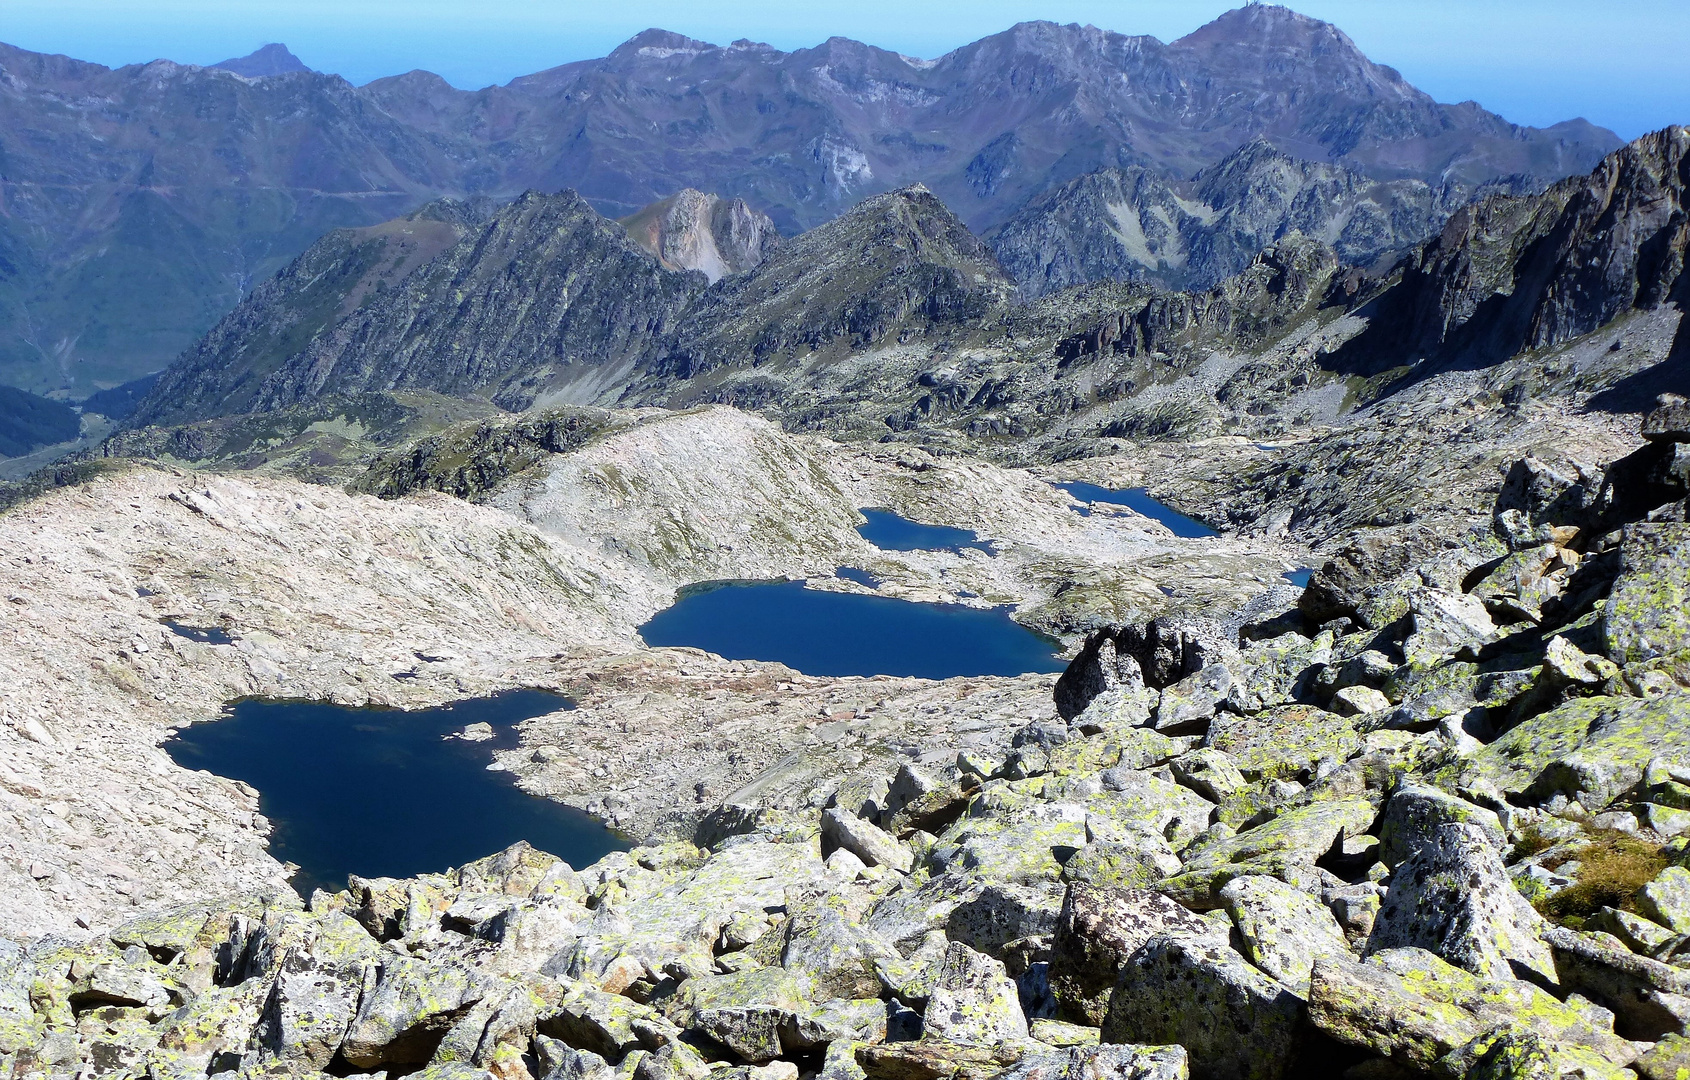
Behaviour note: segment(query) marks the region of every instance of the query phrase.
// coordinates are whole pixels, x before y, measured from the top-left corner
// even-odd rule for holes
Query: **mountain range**
[[[558,403],[670,407],[727,402],[778,416],[785,425],[870,438],[915,430],[926,440],[1063,431],[1075,437],[1189,438],[1231,426],[1256,433],[1278,431],[1283,413],[1326,416],[1451,367],[1491,368],[1529,350],[1556,347],[1635,311],[1668,310],[1685,302],[1687,131],[1677,127],[1643,138],[1537,195],[1492,194],[1452,214],[1440,232],[1379,272],[1350,266],[1321,239],[1295,230],[1254,253],[1239,272],[1202,291],[1172,291],[1134,282],[1093,282],[1016,304],[1016,286],[989,249],[936,194],[919,185],[871,197],[838,218],[760,252],[754,266],[716,279],[663,258],[641,223],[666,220],[674,205],[634,217],[635,228],[604,218],[576,193],[529,193],[507,205],[442,201],[383,226],[333,232],[246,300],[162,377],[129,421],[131,427],[189,425],[247,413],[324,408],[376,394],[430,392],[516,410]],[[1669,389],[1686,351],[1680,346],[1630,361],[1641,391]],[[1619,390],[1587,371],[1587,390]],[[700,196],[685,201],[699,208],[729,206]],[[714,212],[688,217],[697,230]]]
[[[622,218],[687,187],[742,201],[788,235],[822,224],[871,194],[923,183],[975,231],[989,231],[1013,218],[1031,198],[1100,169],[1149,170],[1177,190],[1258,138],[1296,160],[1343,168],[1346,190],[1408,181],[1470,190],[1506,178],[1524,190],[1590,168],[1620,140],[1580,120],[1540,129],[1515,126],[1471,103],[1442,105],[1362,54],[1338,29],[1279,7],[1251,4],[1171,43],[1078,26],[1031,22],[925,61],[839,38],[789,53],[743,40],[723,47],[652,29],[601,57],[469,92],[421,71],[358,85],[306,69],[280,46],[209,68],[157,61],[114,69],[0,45],[0,382],[73,399],[157,371],[193,343],[240,300],[331,229],[392,221],[437,198],[510,200],[526,190],[574,190],[599,213]],[[1411,219],[1425,212],[1414,195],[1401,197]],[[1394,214],[1398,194],[1377,204]]]

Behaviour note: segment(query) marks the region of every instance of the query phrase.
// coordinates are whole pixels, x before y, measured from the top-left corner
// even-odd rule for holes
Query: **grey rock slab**
[[[356,964],[324,962],[303,949],[291,948],[284,953],[254,1032],[254,1039],[263,1057],[298,1063],[318,1070],[325,1068],[339,1049],[359,1009],[367,977],[374,974],[373,962],[364,968]]]
[[[1164,934],[1225,939],[1226,931],[1158,892],[1145,889],[1096,886],[1074,883],[1068,889],[1052,941],[1049,982],[1058,1004],[1060,1018],[1093,1026],[1102,1024],[1119,973],[1126,960],[1153,938]]]
[[[1188,1055],[1182,1046],[1101,1045],[1073,1046],[1061,1052],[1031,1052],[1000,1074],[999,1080],[1186,1080],[1190,1075]]]
[[[1354,959],[1342,929],[1330,910],[1318,900],[1271,877],[1248,876],[1233,879],[1221,890],[1220,899],[1237,932],[1243,955],[1254,965],[1305,998],[1315,961],[1324,958]]]
[[[1680,688],[1690,686],[1690,523],[1642,523],[1628,527],[1621,548],[1621,570],[1603,611],[1602,624],[1608,658],[1624,668],[1647,664],[1664,671]]]
[[[1193,1075],[1214,1080],[1274,1080],[1286,1076],[1299,1045],[1305,1005],[1290,989],[1256,969],[1228,947],[1210,940],[1159,936],[1132,955],[1121,970],[1101,1028],[1106,1043],[1177,1044],[1185,1048]]]
[[[786,922],[780,957],[780,965],[809,979],[814,995],[823,998],[852,998],[878,995],[881,983],[875,972],[879,963],[900,958],[895,948],[872,931],[841,911],[824,907],[819,910],[798,913]]]
[[[1552,980],[1555,976],[1555,961],[1542,935],[1544,920],[1515,888],[1497,850],[1479,827],[1463,823],[1439,825],[1428,842],[1395,868],[1368,944],[1368,952],[1405,947],[1422,947],[1459,967],[1490,980],[1512,978],[1518,968]]]
[[[924,1014],[924,1033],[952,1042],[989,1046],[1028,1039],[1027,1020],[1022,1011],[1015,982],[1010,979],[1002,962],[975,951],[960,943],[952,942],[940,965]]]
[[[1690,402],[1678,395],[1662,395],[1656,408],[1645,415],[1641,425],[1641,434],[1647,441],[1690,442]]]
[[[1456,655],[1465,649],[1475,649],[1495,639],[1498,633],[1495,623],[1480,599],[1468,595],[1421,587],[1411,591],[1409,598],[1409,631],[1401,647],[1409,665],[1429,665]]]
[[[1379,828],[1380,849],[1379,857],[1387,866],[1395,867],[1417,852],[1431,845],[1439,828],[1449,823],[1463,823],[1476,826],[1499,853],[1510,850],[1506,832],[1495,812],[1458,798],[1440,789],[1406,778],[1397,787],[1385,805]]]
[[[906,873],[912,866],[912,854],[893,835],[850,812],[835,807],[824,810],[822,814],[821,836],[825,854],[836,848],[849,851],[869,866],[886,866]]]
[[[1168,764],[1176,781],[1210,801],[1218,803],[1246,788],[1249,784],[1232,757],[1223,751],[1210,747],[1201,747],[1173,760]]]
[[[1221,703],[1226,701],[1234,683],[1233,673],[1223,664],[1213,664],[1164,688],[1153,721],[1154,730],[1167,734],[1183,734],[1203,731]]]
[[[995,882],[985,886],[977,896],[960,904],[951,912],[946,925],[947,938],[996,957],[1005,945],[1016,940],[1053,933],[1063,906],[1065,891],[1061,883],[1041,882],[1026,884]]]
[[[1252,779],[1296,778],[1309,776],[1318,762],[1329,757],[1341,763],[1362,750],[1362,739],[1348,719],[1308,705],[1284,705],[1250,716],[1226,716],[1215,719],[1202,744],[1227,753],[1245,776]]]
[[[630,1051],[642,1045],[640,1030],[662,1018],[656,1009],[619,995],[610,994],[588,984],[575,984],[570,986],[563,1001],[537,1018],[537,1031],[575,1048],[596,1054],[609,1061],[619,1061]]]
[[[1677,934],[1690,933],[1690,871],[1682,867],[1674,866],[1668,868],[1639,891],[1636,900],[1639,912]]]
[[[485,995],[489,989],[485,977],[457,963],[436,964],[410,957],[396,957],[386,962],[372,991],[364,995],[340,1051],[349,1063],[362,1067],[424,1063],[429,1060],[442,1033],[466,1010]]]
[[[578,1050],[557,1039],[538,1034],[533,1041],[535,1053],[542,1070],[539,1080],[612,1080],[615,1072],[602,1057],[590,1051]]]

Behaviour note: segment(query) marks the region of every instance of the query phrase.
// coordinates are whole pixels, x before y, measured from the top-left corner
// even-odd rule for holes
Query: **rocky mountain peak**
[[[700,270],[712,283],[727,275],[745,272],[759,265],[781,239],[772,220],[740,199],[726,200],[688,187],[621,220],[635,242],[657,257],[668,270]]]
[[[224,60],[208,66],[217,69],[229,71],[247,78],[259,78],[311,70],[282,43],[268,43],[246,56]]]

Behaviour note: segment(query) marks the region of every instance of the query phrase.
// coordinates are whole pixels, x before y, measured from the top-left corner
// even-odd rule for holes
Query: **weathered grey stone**
[[[1342,762],[1360,751],[1363,742],[1350,720],[1307,705],[1284,705],[1247,717],[1229,715],[1217,718],[1210,727],[1202,745],[1226,752],[1245,776],[1252,779],[1294,778],[1311,776],[1315,764],[1326,757]]]
[[[988,1080],[996,1077],[1026,1054],[1025,1047],[1010,1044],[982,1045],[960,1043],[934,1038],[924,1038],[919,1042],[895,1041],[887,1044],[858,1046],[855,1058],[867,1080]]]
[[[951,1042],[990,1046],[1028,1038],[1027,1022],[1020,1005],[1017,989],[1001,962],[977,952],[960,943],[952,942],[941,963],[924,1015],[924,1033]]]
[[[1000,1074],[1000,1080],[1187,1080],[1190,1074],[1187,1054],[1181,1046],[1145,1046],[1105,1044],[1072,1047],[1063,1052],[1031,1052]]]
[[[1201,747],[1175,759],[1169,765],[1177,782],[1196,792],[1205,799],[1218,803],[1248,787],[1248,782],[1230,755],[1212,747]]]
[[[1690,523],[1663,522],[1629,525],[1621,549],[1621,571],[1603,611],[1602,624],[1608,658],[1627,670],[1643,666],[1663,673],[1679,687],[1690,687]]]
[[[881,982],[876,974],[877,962],[898,957],[896,949],[858,921],[831,907],[823,906],[817,910],[798,913],[788,920],[783,931],[785,940],[780,953],[780,964],[788,970],[801,973],[809,980],[814,994],[820,998],[852,998],[878,996]]]
[[[1153,937],[1171,933],[1194,938],[1206,936],[1223,940],[1226,932],[1158,892],[1127,888],[1102,888],[1076,883],[1068,888],[1052,943],[1050,981],[1061,1018],[1094,1026],[1102,1025],[1119,972],[1127,960]]]
[[[1603,907],[1585,921],[1583,930],[1608,934],[1618,939],[1634,952],[1655,957],[1662,950],[1679,940],[1679,935],[1649,918],[1609,907]]]
[[[837,998],[822,1001],[796,1013],[782,1034],[782,1044],[790,1051],[800,1051],[828,1045],[838,1041],[876,1043],[886,1040],[888,1025],[887,1005],[877,997],[850,999]]]
[[[1394,870],[1368,945],[1369,952],[1417,946],[1479,976],[1493,980],[1514,977],[1516,970],[1532,972],[1553,979],[1556,964],[1541,934],[1542,918],[1514,887],[1497,851],[1479,827],[1462,823],[1440,824],[1429,840]]]
[[[1439,827],[1450,823],[1464,823],[1476,826],[1499,853],[1510,849],[1506,833],[1495,813],[1415,780],[1405,779],[1397,787],[1386,804],[1379,828],[1380,860],[1393,869],[1418,851],[1432,844]]]
[[[1153,834],[1135,833],[1126,839],[1117,841],[1095,841],[1080,849],[1062,867],[1062,881],[1070,883],[1081,883],[1099,887],[1148,888],[1157,881],[1179,869],[1180,861],[1165,840]]]
[[[720,975],[709,975],[686,979],[666,1007],[668,1017],[683,1028],[695,1031],[724,1046],[745,1061],[762,1064],[782,1055],[782,1030],[792,1025],[796,1016],[809,1008],[813,991],[805,975],[780,968],[761,967]]]
[[[1662,394],[1658,400],[1657,407],[1645,415],[1641,424],[1641,434],[1646,440],[1668,442],[1690,442],[1690,405],[1683,396],[1672,394]]]
[[[537,1057],[543,1071],[539,1080],[612,1080],[615,1072],[604,1059],[593,1052],[575,1049],[560,1040],[538,1034],[533,1041]]]
[[[1364,796],[1346,796],[1318,801],[1288,809],[1268,821],[1228,837],[1221,837],[1188,850],[1181,873],[1164,881],[1159,888],[1190,908],[1208,910],[1219,907],[1219,891],[1230,879],[1251,874],[1266,874],[1313,893],[1325,883],[1314,863],[1346,838],[1363,835],[1378,814],[1372,802]]]
[[[1257,967],[1305,998],[1314,963],[1322,958],[1354,959],[1343,932],[1330,910],[1314,898],[1271,877],[1247,876],[1233,879],[1221,890],[1220,898],[1237,931],[1244,956]]]
[[[1157,731],[1167,734],[1197,733],[1203,731],[1221,703],[1226,701],[1233,685],[1233,674],[1224,664],[1213,664],[1164,688],[1154,718],[1153,726]]]
[[[1058,680],[1053,694],[1059,716],[1068,720],[1078,717],[1098,696],[1121,689],[1131,690],[1144,685],[1144,679],[1137,659],[1131,655],[1122,655],[1115,642],[1120,628],[1106,627],[1090,634],[1079,652]]]
[[[1362,964],[1326,957],[1315,964],[1307,1003],[1310,1025],[1340,1042],[1368,1050],[1416,1070],[1428,1070],[1487,1031],[1512,1028],[1528,1030],[1555,1044],[1574,1062],[1600,1067],[1597,1076],[1630,1060],[1636,1051],[1611,1032],[1611,1017],[1599,1010],[1585,1011],[1561,1003],[1537,987],[1519,980],[1488,981],[1456,968],[1421,949],[1399,949],[1380,953]]]
[[[1056,927],[1064,900],[1064,888],[1061,884],[1042,882],[1027,884],[996,882],[985,886],[978,895],[958,905],[951,913],[946,925],[947,936],[978,951],[996,956],[1007,943],[1024,938],[1051,934]]]
[[[1444,659],[1454,657],[1465,649],[1476,649],[1495,639],[1499,632],[1481,600],[1462,594],[1422,587],[1412,591],[1409,600],[1410,630],[1401,648],[1409,665],[1428,666]]]
[[[446,1030],[489,989],[484,977],[457,963],[432,963],[407,956],[387,959],[373,990],[364,995],[340,1050],[352,1065],[369,1068],[382,1065],[427,1063]]]
[[[1636,897],[1639,912],[1678,934],[1690,933],[1690,870],[1677,866],[1668,868],[1641,889]]]
[[[1330,705],[1331,711],[1340,716],[1348,717],[1361,716],[1379,712],[1391,707],[1392,703],[1382,692],[1371,687],[1359,685],[1351,685],[1334,692]]]
[[[284,955],[253,1035],[264,1056],[322,1069],[332,1060],[358,1011],[367,972],[373,974],[373,960],[365,970],[355,964],[323,962],[302,949],[289,949]]]
[[[1665,1035],[1635,1061],[1632,1066],[1640,1080],[1683,1080],[1690,1075],[1690,1039],[1675,1033]]]
[[[836,807],[823,810],[821,832],[824,856],[836,847],[849,851],[870,866],[884,866],[907,872],[912,866],[911,852],[893,836],[869,822],[847,811]]]
[[[1560,988],[1580,994],[1613,1012],[1617,1031],[1630,1039],[1653,1040],[1669,1032],[1685,1033],[1690,1027],[1690,974],[1674,966],[1634,954],[1618,942],[1598,934],[1581,933],[1549,924],[1542,933],[1553,951]]]
[[[1252,967],[1229,948],[1210,940],[1159,936],[1134,953],[1122,968],[1101,1029],[1106,1043],[1177,1044],[1186,1048],[1193,1076],[1215,1080],[1252,1080],[1285,1077],[1297,1051],[1304,1004],[1287,988]]]
[[[643,1044],[638,1030],[662,1018],[656,1009],[586,984],[573,984],[561,1004],[537,1018],[537,1031],[573,1047],[596,1054],[610,1061],[619,1061],[630,1051]]]

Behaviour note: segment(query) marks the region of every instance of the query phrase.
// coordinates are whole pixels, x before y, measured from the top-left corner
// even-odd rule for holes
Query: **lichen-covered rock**
[[[1487,979],[1506,979],[1520,971],[1554,979],[1555,962],[1541,935],[1542,918],[1514,887],[1498,852],[1480,828],[1471,824],[1452,823],[1439,825],[1428,840],[1395,868],[1369,940],[1369,952],[1408,947],[1422,947],[1447,961]]]
[[[1027,1019],[1022,1011],[1016,986],[1001,962],[977,952],[958,942],[952,942],[940,965],[924,1014],[924,1033],[950,1042],[989,1046],[1028,1039]]]
[[[1064,901],[1064,888],[1060,884],[1042,882],[1030,884],[995,882],[985,886],[977,896],[958,905],[951,913],[946,925],[948,938],[990,955],[999,955],[1003,946],[1013,941],[1053,933]]]
[[[1523,722],[1461,762],[1442,769],[1432,779],[1448,790],[1477,781],[1490,782],[1503,795],[1545,800],[1558,793],[1577,801],[1589,812],[1600,810],[1638,785],[1651,758],[1690,760],[1690,727],[1684,723],[1690,698],[1674,694],[1656,698],[1594,697],[1574,700]]]
[[[668,1017],[683,1028],[695,1031],[725,1047],[745,1061],[761,1064],[776,1059],[782,1052],[781,1031],[810,1006],[814,991],[805,975],[780,968],[758,967],[728,974],[702,976],[686,979],[666,1007]]]
[[[1603,612],[1603,630],[1608,657],[1625,669],[1645,664],[1668,675],[1679,687],[1690,687],[1690,524],[1678,522],[1639,523],[1628,528],[1621,549],[1621,571]]]
[[[1564,991],[1577,993],[1612,1011],[1617,1031],[1629,1038],[1652,1041],[1671,1031],[1682,1034],[1690,1030],[1690,974],[1675,966],[1636,955],[1616,941],[1601,934],[1583,933],[1552,925],[1545,928],[1542,935],[1553,951],[1559,985]]]
[[[1380,691],[1371,687],[1359,685],[1351,685],[1337,690],[1333,695],[1330,703],[1331,711],[1340,716],[1349,717],[1363,716],[1383,711],[1390,708],[1393,703]]]
[[[1209,801],[1219,803],[1247,787],[1248,782],[1230,754],[1206,745],[1174,759],[1169,766],[1176,780]]]
[[[1378,813],[1372,802],[1364,796],[1347,796],[1316,801],[1289,809],[1264,823],[1190,851],[1180,874],[1166,879],[1158,888],[1187,906],[1203,911],[1220,907],[1219,892],[1230,879],[1262,873],[1313,893],[1323,882],[1314,864],[1343,839],[1364,835]]]
[[[578,983],[570,986],[564,999],[537,1020],[537,1031],[581,1050],[588,1051],[610,1061],[619,1061],[630,1051],[643,1044],[638,1030],[662,1018],[656,1009],[621,996],[608,993],[588,984]]]
[[[1253,779],[1290,778],[1309,775],[1317,762],[1328,757],[1341,763],[1361,750],[1362,739],[1348,719],[1305,704],[1276,707],[1252,716],[1228,716],[1217,718],[1210,727],[1202,745],[1226,753],[1246,777]]]
[[[849,851],[869,866],[886,866],[899,871],[908,871],[912,864],[912,856],[909,850],[892,835],[850,812],[835,807],[824,810],[822,814],[821,836],[824,857],[836,848]]]
[[[935,1038],[924,1038],[918,1042],[893,1042],[885,1044],[859,1046],[855,1053],[856,1061],[867,1080],[991,1080],[1021,1059],[1028,1052],[1024,1046],[1008,1044],[986,1045],[958,1043]]]
[[[1678,1034],[1666,1034],[1631,1065],[1641,1080],[1681,1080],[1690,1075],[1690,1039]]]
[[[1118,627],[1106,627],[1092,632],[1058,680],[1053,693],[1058,713],[1064,720],[1074,720],[1099,696],[1119,690],[1131,690],[1144,686],[1144,678],[1137,659],[1130,654],[1123,654],[1117,647]]]
[[[1304,1009],[1302,1001],[1287,988],[1249,965],[1241,956],[1213,940],[1159,936],[1132,955],[1120,971],[1102,1027],[1102,1038],[1109,1043],[1177,1044],[1186,1048],[1193,1076],[1215,1080],[1275,1080],[1286,1075],[1299,1045]]]
[[[1316,899],[1273,878],[1248,876],[1233,879],[1221,890],[1220,899],[1237,932],[1243,955],[1253,964],[1301,996],[1306,996],[1314,963],[1324,957],[1354,958],[1344,934],[1330,910]]]
[[[1641,889],[1636,898],[1639,912],[1678,934],[1690,933],[1690,870],[1677,866],[1668,868]]]
[[[1455,656],[1463,650],[1475,650],[1497,637],[1497,628],[1481,600],[1467,595],[1428,588],[1412,590],[1409,600],[1410,629],[1402,647],[1406,662],[1413,666],[1428,666],[1440,660]]]
[[[1101,887],[1146,888],[1179,869],[1180,861],[1165,840],[1152,834],[1136,833],[1126,839],[1117,841],[1095,841],[1080,849],[1062,866],[1062,881],[1070,883],[1080,883]]]
[[[386,960],[373,990],[363,996],[340,1049],[348,1063],[367,1068],[388,1065],[423,1064],[430,1059],[444,1034],[466,1009],[478,1001],[490,990],[486,978],[460,963],[432,963],[412,957],[395,957]]]
[[[1224,931],[1160,893],[1143,889],[1095,886],[1077,883],[1068,888],[1052,942],[1049,980],[1062,1018],[1094,1026],[1101,1025],[1120,969],[1127,959],[1153,937],[1169,933],[1190,937],[1224,937]]]
[[[1226,701],[1234,683],[1232,672],[1223,664],[1213,664],[1164,688],[1153,721],[1154,730],[1168,734],[1183,734],[1203,731],[1221,703]]]
[[[1572,1061],[1598,1067],[1600,1076],[1634,1058],[1636,1050],[1611,1032],[1611,1016],[1563,1004],[1530,983],[1517,980],[1487,981],[1447,964],[1424,950],[1408,948],[1379,953],[1362,963],[1326,958],[1315,965],[1307,1004],[1310,1025],[1339,1042],[1365,1049],[1414,1070],[1430,1070],[1442,1058],[1468,1045],[1475,1037],[1500,1028],[1519,1028],[1534,1032],[1567,1053]]]
[[[878,996],[881,983],[875,971],[878,963],[898,956],[895,948],[845,912],[824,904],[817,909],[795,913],[783,925],[779,963],[787,970],[800,973],[808,979],[816,996],[822,999]]]
[[[1437,829],[1448,823],[1464,823],[1476,826],[1500,853],[1509,849],[1506,833],[1495,812],[1450,795],[1441,790],[1411,779],[1405,779],[1397,787],[1385,805],[1379,828],[1379,859],[1392,869],[1433,842]]]
[[[1187,1054],[1181,1046],[1147,1046],[1104,1044],[1072,1047],[1063,1052],[1031,1052],[1000,1074],[999,1080],[1187,1080],[1190,1074]]]
[[[546,965],[547,972],[592,981],[615,993],[640,980],[661,981],[670,966],[701,974],[714,970],[713,951],[723,929],[741,912],[761,913],[784,904],[787,888],[803,886],[826,872],[817,849],[805,844],[753,842],[733,845],[711,857],[707,862],[653,893],[633,899],[609,915],[599,907],[593,926],[575,943],[556,954]]]

